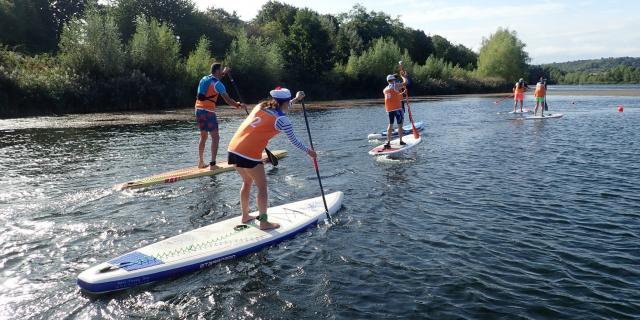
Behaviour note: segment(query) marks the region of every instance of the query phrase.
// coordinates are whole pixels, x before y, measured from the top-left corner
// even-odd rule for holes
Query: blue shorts
[[[215,113],[207,110],[200,109],[196,109],[195,114],[198,128],[202,131],[206,131],[209,132],[214,131],[218,129],[218,125],[217,118]]]
[[[389,124],[394,124],[394,119],[396,120],[398,124],[403,123],[404,115],[404,114],[403,110],[393,110],[395,111],[388,112],[389,122]]]

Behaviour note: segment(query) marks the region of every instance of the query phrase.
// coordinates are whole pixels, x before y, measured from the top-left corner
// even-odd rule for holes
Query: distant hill
[[[579,72],[599,73],[607,71],[619,66],[624,66],[640,68],[640,58],[628,57],[621,57],[617,58],[605,58],[585,60],[581,60],[558,63],[542,64],[542,68],[551,67],[566,73]]]

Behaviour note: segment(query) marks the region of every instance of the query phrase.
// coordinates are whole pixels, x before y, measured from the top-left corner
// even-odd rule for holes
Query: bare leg
[[[520,107],[522,113],[523,111],[523,100],[520,100]]]
[[[246,223],[256,218],[249,215],[249,201],[251,188],[253,181],[251,177],[247,171],[250,169],[236,167],[236,169],[240,175],[243,181],[242,186],[240,190],[240,201],[242,216],[242,223]]]
[[[205,168],[206,166],[204,162],[204,150],[207,138],[207,132],[201,129],[200,134],[198,153],[199,157],[198,168]]]
[[[404,123],[400,122],[398,124],[398,129],[400,144],[402,144],[403,143],[402,138],[404,134],[403,124]]]
[[[544,110],[545,102],[544,99],[541,103],[541,116],[545,117],[544,116]]]
[[[266,177],[263,164],[260,164],[255,167],[250,169],[246,169],[248,174],[251,178],[255,184],[258,190],[257,197],[257,204],[260,215],[263,215],[267,213],[268,194]],[[260,230],[274,229],[279,227],[280,225],[276,223],[271,223],[267,221],[260,221]]]
[[[390,142],[393,130],[393,125],[391,124],[389,124],[387,128],[387,144],[390,144]]]
[[[514,107],[513,112],[515,112],[517,111],[517,106],[518,102],[517,98],[515,99],[514,100],[514,104],[513,109]]]
[[[210,134],[212,139],[211,146],[211,154],[212,154],[211,158],[211,162],[215,162],[217,157],[217,153],[219,144],[219,132],[217,129],[210,132]]]
[[[534,116],[538,115],[537,114],[537,112],[539,104],[537,100],[536,99],[536,104],[534,110]]]

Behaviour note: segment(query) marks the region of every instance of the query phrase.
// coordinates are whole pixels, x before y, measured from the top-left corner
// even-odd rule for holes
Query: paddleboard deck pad
[[[400,139],[395,139],[390,142],[391,148],[384,149],[384,146],[386,143],[376,147],[370,150],[369,153],[371,155],[389,155],[406,151],[413,148],[417,145],[422,141],[422,136],[418,137],[417,139],[412,135],[407,135],[403,137],[403,141],[407,145],[400,145]]]
[[[206,176],[212,176],[217,174],[234,170],[234,166],[229,164],[225,161],[224,161],[217,164],[218,168],[211,170],[210,167],[200,168],[196,166],[180,169],[152,176],[115,185],[113,188],[116,190],[135,189],[160,184],[173,183],[178,181],[196,178]],[[287,150],[276,150],[272,152],[276,158],[281,159],[287,156]],[[266,163],[268,160],[267,154],[263,152],[262,157],[262,161]]]
[[[378,133],[372,133],[368,135],[368,139],[372,140],[375,139],[382,139],[387,137],[387,132],[388,131],[384,130]],[[403,126],[403,131],[405,135],[408,134],[412,133],[412,128],[411,124],[408,124]],[[422,131],[425,127],[423,122],[419,121],[421,122],[415,122],[415,126],[418,131]],[[394,129],[392,133],[392,137],[398,137],[398,130]]]
[[[96,294],[120,290],[142,284],[177,276],[215,265],[216,263],[248,254],[290,238],[317,224],[325,215],[322,197],[318,197],[269,208],[267,212],[269,221],[279,223],[280,228],[269,230],[260,230],[255,219],[245,224],[241,223],[241,217],[237,216],[154,243],[92,267],[79,274],[77,284],[85,291]],[[336,213],[342,205],[343,192],[335,192],[325,196],[330,215]],[[258,216],[255,211],[252,216]]]
[[[555,114],[547,114],[543,116],[537,115],[539,116],[527,116],[522,119],[531,120],[536,120],[547,119],[560,118],[564,115],[563,114],[557,113]]]

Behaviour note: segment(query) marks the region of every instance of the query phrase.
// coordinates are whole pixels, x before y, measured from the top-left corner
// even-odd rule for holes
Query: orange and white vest
[[[200,100],[196,98],[195,105],[195,109],[202,109],[210,111],[215,113],[216,107],[216,102],[218,98],[219,94],[215,89],[215,85],[219,80],[211,76],[205,76],[201,81],[201,85],[203,81],[210,82],[208,83],[203,83],[206,85],[205,100]]]
[[[402,103],[403,97],[402,93],[396,90],[394,86],[389,85],[383,90],[385,106],[386,111],[389,112],[402,109]]]
[[[517,82],[514,87],[514,93],[518,94],[520,93],[524,93],[525,91],[524,84],[519,84],[521,83]]]
[[[228,147],[228,151],[254,161],[261,161],[262,157],[262,152],[267,145],[270,139],[277,135],[280,131],[276,127],[276,121],[281,115],[273,111],[263,109],[260,104],[255,106],[253,110],[242,123],[235,133],[230,142]]]
[[[534,97],[545,97],[546,95],[546,91],[545,86],[543,83],[539,82],[536,84],[536,88],[534,93]]]

